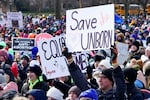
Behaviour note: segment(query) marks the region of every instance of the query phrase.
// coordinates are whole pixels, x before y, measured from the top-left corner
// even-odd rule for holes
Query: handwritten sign
[[[35,40],[34,39],[26,38],[16,38],[14,37],[12,41],[12,47],[14,51],[29,51],[30,53],[31,49],[35,46]]]
[[[117,51],[118,49],[118,54],[117,61],[119,65],[122,65],[127,59],[129,54],[128,49],[128,44],[123,43],[119,42],[116,44]]]
[[[102,48],[110,48],[110,46],[114,44],[114,5],[112,4],[110,5],[106,5],[94,7],[85,8],[70,10],[67,11],[66,18],[66,44],[69,49],[70,52],[82,51],[89,50],[96,50]]]
[[[80,70],[84,73],[86,72],[86,69],[88,65],[88,56],[87,52],[81,52],[77,53],[73,53],[73,58],[75,63],[79,66]]]
[[[49,39],[53,37],[53,36],[47,33],[42,33],[38,34],[35,38],[36,44],[37,46],[37,43],[41,40],[45,39]]]
[[[15,27],[16,28],[23,29],[23,17],[21,12],[7,12],[7,27],[10,28]]]
[[[62,50],[61,52],[62,44],[63,44],[62,37],[56,36],[57,37],[53,37],[49,39],[40,40],[38,43],[39,54],[41,59],[42,68],[43,72],[47,77],[49,79],[58,78],[56,77],[66,76],[70,74],[68,70],[66,58],[62,55]]]

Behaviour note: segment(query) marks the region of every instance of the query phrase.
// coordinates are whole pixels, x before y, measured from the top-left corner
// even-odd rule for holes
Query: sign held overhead
[[[66,44],[69,49],[70,52],[85,51],[92,50],[96,50],[102,48],[110,48],[110,46],[114,44],[114,5],[112,4],[110,5],[106,5],[94,7],[85,8],[70,10],[67,11],[66,18]]]

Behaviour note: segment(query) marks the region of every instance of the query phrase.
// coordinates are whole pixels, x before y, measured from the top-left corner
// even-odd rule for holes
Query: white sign
[[[88,65],[88,56],[87,52],[82,52],[78,53],[74,53],[73,56],[74,61],[79,67],[84,74],[86,71],[86,69]]]
[[[4,16],[0,16],[0,25],[3,26],[6,24],[6,18],[5,20]]]
[[[7,27],[10,28],[15,27],[16,28],[23,29],[23,17],[21,12],[7,12]]]
[[[51,79],[63,76],[66,76],[70,74],[68,70],[67,62],[65,57],[62,54],[61,47],[62,49],[62,44],[63,44],[60,37],[58,36],[54,37],[53,37],[49,39],[45,39],[38,42],[38,45],[39,53],[41,61],[43,73],[47,76],[48,79]]]
[[[32,22],[35,26],[35,24],[39,24],[40,20],[39,18],[32,18]]]
[[[117,61],[119,65],[122,65],[127,59],[129,54],[128,49],[128,44],[123,43],[119,42],[116,44],[117,51],[118,49],[118,54]]]
[[[66,44],[69,49],[70,52],[82,51],[89,50],[96,50],[100,48],[110,48],[110,46],[114,44],[114,5],[112,4],[110,5],[106,5],[94,7],[85,8],[70,10],[67,11],[66,18]]]

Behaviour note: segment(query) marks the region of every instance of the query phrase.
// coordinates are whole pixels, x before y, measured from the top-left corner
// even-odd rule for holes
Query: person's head
[[[105,69],[101,71],[98,76],[97,80],[99,87],[102,91],[103,92],[107,92],[108,90],[112,89],[114,82],[112,76],[112,69]]]
[[[3,90],[6,92],[12,90],[13,90],[17,92],[18,92],[18,85],[14,82],[10,82],[5,85],[7,86],[4,86]]]
[[[4,49],[6,47],[6,43],[4,41],[0,41],[0,49]]]
[[[116,40],[119,42],[123,42],[123,44],[125,40],[124,39],[124,34],[122,33],[118,33],[116,36]]]
[[[11,100],[28,100],[28,98],[21,96],[16,96]]]
[[[106,58],[98,54],[97,53],[94,57],[94,62],[95,60],[94,65],[94,67],[97,68],[100,61]]]
[[[137,41],[133,41],[130,49],[131,49],[132,52],[137,52],[139,49],[140,43]]]
[[[0,62],[6,62],[8,59],[8,52],[5,50],[0,50]]]
[[[38,89],[31,89],[33,90],[29,90],[26,94],[26,97],[30,100],[47,100],[46,93],[44,90]]]
[[[28,74],[27,74],[29,78],[29,80],[34,81],[39,78],[39,76],[43,75],[42,74],[42,70],[41,70],[40,66],[36,65],[32,66],[29,66],[28,70]]]
[[[34,47],[31,49],[32,53],[32,59],[37,59],[36,56],[37,58],[38,48],[36,47]]]
[[[123,72],[124,72],[125,82],[130,84],[134,84],[135,81],[137,77],[137,70],[133,68],[132,68],[128,67],[130,68],[125,68]]]
[[[64,94],[58,89],[54,87],[51,87],[47,92],[47,94],[48,100],[63,100],[63,98]]]
[[[86,90],[82,92],[81,93],[79,97],[79,100],[98,100],[98,95],[95,89],[89,89],[87,90]]]
[[[77,100],[81,92],[81,91],[77,86],[72,86],[69,90],[68,92],[68,96],[69,100]]]
[[[105,59],[103,61],[102,59],[98,65],[98,68],[102,70],[105,69],[111,68],[111,64],[110,64],[109,60]]]
[[[21,58],[21,63],[24,67],[25,66],[29,63],[29,57],[27,55],[23,55]]]

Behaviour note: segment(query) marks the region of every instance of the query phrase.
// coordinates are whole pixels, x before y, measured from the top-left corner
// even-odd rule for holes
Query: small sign
[[[12,43],[12,47],[14,51],[31,51],[31,50],[35,45],[35,40],[34,39],[26,38],[13,38]]]

